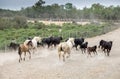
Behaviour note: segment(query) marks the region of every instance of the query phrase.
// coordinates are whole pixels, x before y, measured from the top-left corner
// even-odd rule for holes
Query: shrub
[[[16,16],[13,18],[13,22],[15,22],[15,23],[14,27],[17,28],[27,28],[27,22],[26,17],[22,16]]]

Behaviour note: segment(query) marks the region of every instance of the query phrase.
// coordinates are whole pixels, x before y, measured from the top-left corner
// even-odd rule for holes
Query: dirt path
[[[9,53],[0,53],[0,79],[119,79],[120,77],[120,42],[119,44],[120,36],[120,29],[115,30],[115,31],[107,33],[107,34],[91,38],[84,40],[89,42],[88,46],[97,45],[101,39],[110,40],[114,41],[113,42],[113,46],[112,50],[110,54],[110,57],[106,57],[99,49],[98,52],[98,56],[88,57],[88,59],[86,54],[81,54],[81,50],[77,51],[74,49],[72,51],[71,57],[64,62],[58,60],[57,50],[56,49],[52,49],[40,48],[37,52],[36,54],[32,55],[32,59],[30,61],[27,57],[27,60],[23,62],[19,63],[18,62],[18,56],[15,52],[11,54]]]

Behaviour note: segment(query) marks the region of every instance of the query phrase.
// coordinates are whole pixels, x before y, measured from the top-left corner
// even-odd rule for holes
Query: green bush
[[[9,45],[10,42],[13,38],[17,40],[18,43],[22,43],[29,37],[39,36],[43,37],[47,37],[52,35],[55,36],[63,36],[64,40],[68,38],[69,37],[83,37],[87,38],[88,37],[92,37],[94,36],[103,34],[109,32],[107,31],[112,31],[110,30],[114,29],[118,27],[113,27],[108,24],[96,25],[92,24],[81,26],[83,25],[67,24],[67,23],[63,25],[65,26],[59,26],[54,24],[48,25],[44,25],[43,23],[39,23],[31,24],[28,23],[28,28],[20,28],[18,29],[10,27],[12,28],[5,28],[4,30],[0,30],[0,48],[4,48],[5,45]],[[59,30],[60,29],[63,31],[59,32]]]
[[[26,17],[22,16],[16,16],[13,18],[13,22],[15,22],[15,25],[12,27],[19,28],[27,28],[27,21]]]
[[[0,30],[12,28],[17,28],[15,29],[22,28],[27,28],[27,21],[25,17],[21,16],[15,16],[13,19],[9,18],[0,18]]]

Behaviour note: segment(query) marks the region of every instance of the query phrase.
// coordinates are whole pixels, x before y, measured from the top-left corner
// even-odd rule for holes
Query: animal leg
[[[97,52],[98,51],[95,51],[96,55],[98,55]]]
[[[61,58],[61,54],[59,52],[59,61]]]
[[[30,51],[28,51],[29,53],[29,59],[31,59],[31,55]]]
[[[48,44],[48,49],[50,46],[50,44]]]
[[[105,53],[105,49],[103,47],[102,51]]]
[[[107,56],[108,51],[106,50],[104,51],[106,56]]]
[[[33,54],[35,54],[35,48],[33,48]]]
[[[93,51],[94,55],[97,55],[97,52],[95,51]]]
[[[55,49],[56,48],[56,44],[54,44]]]
[[[76,50],[78,50],[77,47],[79,45],[75,45]]]
[[[107,56],[109,56],[110,51],[111,50],[107,49]]]
[[[21,53],[19,56],[19,62],[22,60]]]
[[[109,56],[109,52],[108,51],[107,56]]]
[[[70,56],[70,52],[66,53],[68,54],[67,58],[71,57]]]
[[[109,52],[107,52],[106,55],[109,56]]]
[[[81,47],[82,55],[83,53],[83,49]]]
[[[65,54],[61,55],[63,56],[63,60],[65,63]]]
[[[106,52],[104,48],[103,49],[104,54],[105,52],[105,56],[106,56]]]
[[[88,58],[91,54],[92,53],[88,52],[88,56],[87,56]]]
[[[86,47],[84,50],[84,53],[86,53],[87,49],[86,51]]]
[[[24,60],[25,62],[26,53],[25,51],[24,54]]]
[[[90,57],[92,57],[91,52],[89,52]]]
[[[98,51],[95,51],[96,55],[98,55],[97,52]]]

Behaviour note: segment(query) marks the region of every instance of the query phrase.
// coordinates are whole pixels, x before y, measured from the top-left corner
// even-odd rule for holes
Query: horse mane
[[[32,47],[32,41],[30,40],[27,44],[27,45],[31,44]]]
[[[27,47],[31,42],[32,44],[32,41],[31,40],[27,40],[22,44]]]

